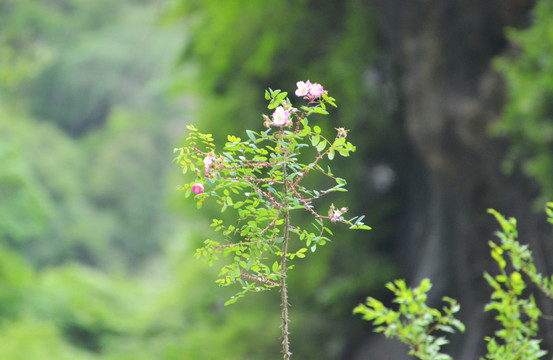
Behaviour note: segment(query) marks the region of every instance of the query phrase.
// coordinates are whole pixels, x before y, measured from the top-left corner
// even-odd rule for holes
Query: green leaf
[[[333,145],[333,146],[337,147],[343,145],[345,145],[346,139],[344,138],[339,138],[337,139],[336,139]]]
[[[335,155],[335,152],[333,148],[331,148],[328,153],[328,158],[329,160],[333,160]]]
[[[427,278],[423,278],[421,282],[418,289],[423,292],[428,292],[432,287],[431,281]]]
[[[223,304],[225,305],[223,306],[227,306],[235,303],[239,298],[238,296],[233,296]]]
[[[349,157],[349,151],[348,151],[341,149],[337,149],[338,153],[339,152],[341,156],[345,157]]]
[[[329,114],[328,111],[325,110],[319,107],[312,108],[313,112],[320,114],[327,115]]]
[[[288,93],[286,92],[280,92],[280,90],[277,90],[280,93],[273,98],[268,106],[269,109],[273,109],[279,106],[283,101],[286,97]],[[276,90],[275,93],[273,95],[277,94],[276,93]]]
[[[246,130],[246,132],[249,138],[254,142],[256,141],[255,133],[254,132],[250,130]]]
[[[323,141],[319,143],[316,147],[318,151],[318,152],[322,152],[326,147],[326,141]]]
[[[345,179],[337,177],[336,180],[335,178],[337,184],[342,185],[347,185],[347,183]]]
[[[287,92],[282,92],[280,93],[276,96],[275,101],[279,103],[279,104],[285,99],[288,94]]]
[[[311,142],[313,146],[317,146],[317,145],[320,141],[320,137],[318,136],[312,136],[311,138]]]
[[[369,230],[373,229],[369,226],[365,225],[354,225],[350,227],[350,229],[361,230]]]
[[[503,250],[498,246],[494,243],[490,241],[489,243],[490,247],[492,247],[491,255],[494,260],[498,263],[498,265],[502,271],[504,270],[506,266],[506,262],[502,255],[503,254]]]

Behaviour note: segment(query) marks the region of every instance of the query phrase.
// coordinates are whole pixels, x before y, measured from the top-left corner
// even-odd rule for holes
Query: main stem
[[[282,351],[284,360],[289,360],[291,356],[289,340],[289,307],[286,278],[287,274],[287,258],[289,234],[289,222],[290,216],[289,214],[287,196],[288,196],[287,169],[287,156],[283,168],[283,179],[284,187],[283,185],[284,201],[284,224],[283,235],[281,264],[281,270],[282,276],[280,281],[281,303],[281,318],[282,322],[281,326],[282,334]]]

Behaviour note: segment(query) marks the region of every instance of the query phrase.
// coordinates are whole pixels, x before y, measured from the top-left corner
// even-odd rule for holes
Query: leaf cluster
[[[529,289],[528,281],[553,300],[553,276],[547,277],[540,274],[536,268],[533,256],[528,246],[519,242],[515,218],[507,218],[491,208],[488,212],[493,215],[501,226],[501,230],[496,233],[499,243],[490,241],[491,256],[499,266],[499,274],[493,276],[485,272],[484,277],[492,289],[491,300],[485,307],[485,311],[496,311],[495,319],[502,325],[493,335],[486,337],[487,351],[485,359],[492,360],[528,360],[541,358],[548,353],[540,348],[541,340],[537,338],[539,329],[538,324],[542,313]],[[361,314],[365,320],[372,321],[376,332],[382,332],[388,337],[395,337],[410,347],[409,354],[421,359],[451,359],[450,355],[439,353],[440,347],[448,342],[447,338],[431,336],[435,330],[451,333],[456,329],[464,332],[464,325],[452,315],[460,310],[455,300],[446,297],[442,299],[450,305],[443,308],[443,315],[439,310],[430,308],[426,304],[427,298],[426,294],[431,288],[431,282],[425,278],[417,288],[409,289],[402,279],[386,285],[395,295],[394,303],[400,304],[398,310],[393,310],[370,296],[366,303],[356,307],[353,312]],[[553,224],[553,202],[549,202],[545,208],[549,223]]]
[[[453,333],[457,330],[464,332],[466,327],[453,315],[460,310],[459,304],[453,299],[444,296],[443,300],[446,304],[441,311],[426,304],[428,291],[432,288],[430,280],[424,278],[418,287],[408,288],[404,280],[396,280],[385,285],[395,296],[393,302],[399,305],[397,310],[386,307],[383,303],[371,297],[367,299],[366,304],[361,304],[354,309],[354,313],[362,314],[364,320],[371,321],[376,327],[374,331],[384,333],[386,337],[396,338],[409,346],[409,354],[425,360],[446,360],[452,358],[448,355],[440,352],[441,347],[449,342],[447,338],[438,334],[443,333]]]
[[[527,245],[522,245],[517,241],[518,235],[515,218],[507,218],[491,208],[490,213],[495,216],[501,227],[501,231],[496,233],[500,243],[498,244],[490,241],[491,255],[498,265],[500,273],[494,276],[484,272],[485,278],[494,291],[491,296],[491,302],[486,306],[485,311],[493,310],[497,312],[495,319],[501,324],[502,328],[495,332],[495,337],[486,337],[488,352],[486,359],[539,359],[547,354],[540,347],[541,340],[537,339],[538,329],[538,322],[542,313],[537,305],[533,294],[528,294],[526,281],[523,276],[524,275],[548,297],[553,298],[553,290],[551,278],[544,277],[537,271],[532,254]],[[551,204],[548,204],[548,212],[550,221],[552,215],[550,209]]]

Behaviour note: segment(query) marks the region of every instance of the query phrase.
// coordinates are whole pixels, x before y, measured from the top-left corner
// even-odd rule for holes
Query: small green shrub
[[[494,360],[528,360],[541,358],[548,353],[540,348],[541,340],[537,338],[539,328],[538,322],[542,313],[536,303],[534,296],[528,288],[531,283],[548,297],[553,299],[553,277],[545,277],[537,271],[531,251],[527,245],[522,245],[518,240],[517,222],[515,218],[507,218],[491,208],[490,213],[495,216],[501,227],[497,233],[498,243],[490,241],[491,255],[498,265],[499,273],[493,276],[486,272],[484,276],[493,290],[490,302],[485,306],[485,311],[496,311],[495,319],[502,325],[492,336],[486,337],[487,351],[485,359]],[[453,359],[449,355],[440,353],[440,348],[449,342],[443,334],[458,331],[464,332],[465,326],[453,316],[461,308],[455,300],[446,297],[442,298],[448,305],[441,311],[427,306],[427,293],[432,286],[430,280],[424,279],[418,287],[408,288],[402,279],[386,285],[395,294],[394,303],[400,304],[397,310],[390,309],[376,299],[369,297],[366,303],[356,307],[353,312],[362,314],[364,319],[372,322],[376,327],[375,331],[384,333],[388,337],[396,338],[409,346],[409,354],[424,360],[438,360]],[[546,208],[549,223],[553,224],[553,202],[549,202]]]

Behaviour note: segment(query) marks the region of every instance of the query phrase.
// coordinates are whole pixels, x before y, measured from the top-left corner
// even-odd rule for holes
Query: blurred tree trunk
[[[491,292],[482,277],[484,271],[495,272],[496,267],[490,259],[488,243],[498,226],[486,210],[492,207],[509,216],[518,217],[522,242],[530,242],[540,269],[547,272],[546,254],[552,254],[551,249],[545,250],[543,220],[531,212],[531,204],[537,190],[532,182],[519,175],[505,176],[500,170],[505,140],[488,137],[487,125],[498,118],[504,101],[502,78],[491,69],[491,60],[509,49],[504,33],[505,26],[526,26],[533,3],[529,0],[371,0],[385,49],[395,61],[400,73],[401,107],[399,117],[414,155],[406,154],[410,164],[405,184],[408,195],[405,203],[404,235],[401,239],[405,269],[413,285],[425,276],[431,278],[435,286],[432,301],[436,306],[443,295],[457,298],[462,306],[462,319],[467,326],[467,333],[456,338],[450,350],[455,359],[474,360],[485,353],[484,337],[493,334],[493,314],[482,312]],[[380,343],[371,347],[382,352],[368,350],[357,358],[398,359],[396,352]],[[550,331],[544,331],[545,342],[550,349],[553,343]]]

